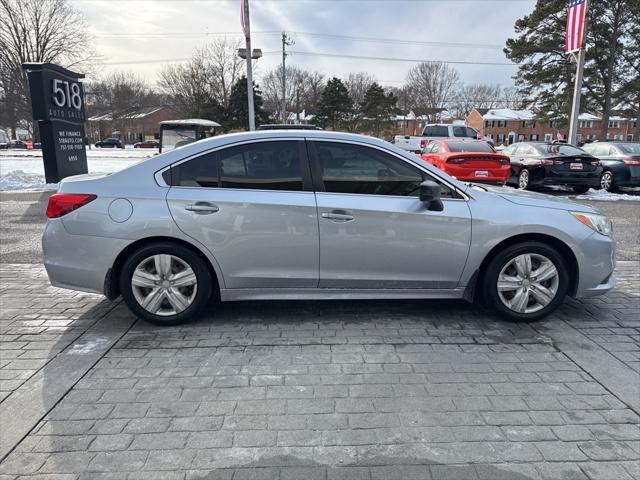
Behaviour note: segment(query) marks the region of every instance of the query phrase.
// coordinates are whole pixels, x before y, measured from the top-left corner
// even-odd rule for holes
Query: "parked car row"
[[[550,185],[562,185],[571,187],[576,193],[583,193],[592,188],[614,192],[620,187],[640,186],[640,143],[601,142],[585,145],[582,149],[566,143],[522,142],[513,144],[498,152],[490,145],[484,141],[461,138],[448,138],[429,141],[419,156],[425,161],[462,181],[497,184],[501,185],[510,184],[522,189],[528,189]]]

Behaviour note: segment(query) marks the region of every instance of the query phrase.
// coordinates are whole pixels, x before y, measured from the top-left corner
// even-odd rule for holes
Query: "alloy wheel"
[[[607,171],[606,171],[602,173],[600,185],[601,183],[601,188],[607,191],[611,191],[613,186],[613,176],[611,172]]]
[[[551,303],[556,296],[559,284],[559,273],[553,262],[541,254],[528,253],[519,255],[509,260],[499,273],[497,283],[497,290],[500,301],[509,309],[518,313],[533,313],[541,310]]]
[[[525,189],[528,187],[529,183],[529,172],[525,169],[520,172],[518,179],[518,185],[520,189]]]
[[[187,309],[193,302],[196,296],[198,284],[196,275],[192,268],[183,260],[173,255],[167,254],[158,254],[145,259],[138,264],[131,277],[131,284],[133,295],[140,306],[150,313],[160,316],[168,316],[175,315]]]

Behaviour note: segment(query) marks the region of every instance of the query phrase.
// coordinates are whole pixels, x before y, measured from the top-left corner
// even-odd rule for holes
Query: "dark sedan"
[[[603,168],[600,184],[603,189],[612,192],[616,191],[620,187],[636,187],[640,186],[640,143],[606,142],[598,142],[584,145],[583,149],[590,154],[596,157],[601,161]]]
[[[147,141],[139,142],[134,144],[134,148],[159,148],[159,142],[155,140],[145,140]]]
[[[122,143],[121,142],[121,141],[116,138],[106,138],[106,139],[99,141],[95,143],[95,147],[102,148],[124,148]]]
[[[515,184],[521,189],[530,189],[538,186],[555,185],[566,185],[572,187],[575,192],[583,193],[592,188],[599,189],[603,169],[598,159],[581,149],[569,144],[536,142],[521,142],[509,146],[500,153],[509,155],[511,163],[511,172],[508,183]]]

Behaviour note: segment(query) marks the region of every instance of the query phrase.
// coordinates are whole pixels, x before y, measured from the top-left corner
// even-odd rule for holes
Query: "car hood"
[[[571,201],[563,197],[555,197],[550,195],[528,191],[520,190],[508,187],[493,187],[483,185],[482,188],[486,189],[486,193],[499,196],[512,203],[517,205],[557,209],[571,211],[578,211],[594,213],[599,213],[597,210],[589,206]]]

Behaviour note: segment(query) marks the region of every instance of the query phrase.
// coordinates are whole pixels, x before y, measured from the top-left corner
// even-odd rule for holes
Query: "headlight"
[[[612,231],[612,224],[610,220],[606,217],[601,215],[586,213],[578,212],[570,212],[575,218],[585,225],[599,233],[603,235],[607,236],[611,235]]]

